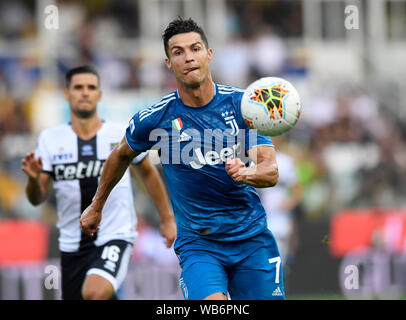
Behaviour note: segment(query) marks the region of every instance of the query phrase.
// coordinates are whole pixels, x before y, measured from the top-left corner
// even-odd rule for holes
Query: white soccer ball
[[[241,111],[244,120],[251,129],[256,129],[259,134],[269,136],[277,136],[287,132],[295,125],[298,120],[300,115],[301,105],[300,98],[298,93],[291,83],[281,78],[275,77],[264,77],[254,82],[248,86],[243,95],[241,103]]]

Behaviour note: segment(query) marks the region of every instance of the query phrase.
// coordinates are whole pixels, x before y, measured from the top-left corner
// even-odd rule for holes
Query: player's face
[[[207,79],[210,72],[209,67],[209,63],[212,58],[212,49],[207,49],[200,35],[195,32],[191,32],[187,33],[183,33],[175,35],[168,40],[168,57],[165,61],[168,68],[173,71],[177,81],[190,88],[197,88]]]
[[[65,89],[65,97],[69,102],[72,113],[80,118],[89,118],[95,114],[97,108],[97,104],[101,97],[101,92],[99,86],[98,79],[96,75],[89,73],[85,73],[81,74],[77,74],[72,77],[71,82],[69,88]]]

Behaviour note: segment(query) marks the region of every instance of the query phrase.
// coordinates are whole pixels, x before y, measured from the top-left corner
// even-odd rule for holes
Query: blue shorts
[[[230,296],[234,300],[264,300],[285,299],[281,261],[276,242],[271,232],[267,228],[264,232],[251,238],[238,241],[222,242],[199,238],[193,239],[176,249],[182,270],[179,282],[185,300],[200,300],[218,291]]]

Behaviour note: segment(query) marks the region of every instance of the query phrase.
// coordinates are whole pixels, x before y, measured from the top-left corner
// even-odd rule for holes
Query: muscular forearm
[[[109,195],[112,190],[120,180],[131,162],[132,157],[128,156],[120,156],[117,148],[112,150],[112,152],[104,164],[103,171],[101,176],[99,185],[96,192],[91,205],[97,210],[101,212],[104,205]]]
[[[46,198],[46,192],[47,191],[42,188],[38,178],[37,179],[30,177],[29,176],[28,181],[28,182],[26,186],[26,194],[28,199],[31,204],[35,206],[41,204]]]
[[[263,188],[275,186],[277,184],[279,175],[278,174],[278,169],[276,165],[268,161],[264,161],[252,167],[244,168],[240,169],[240,174],[244,177],[242,182],[251,185],[257,188]]]

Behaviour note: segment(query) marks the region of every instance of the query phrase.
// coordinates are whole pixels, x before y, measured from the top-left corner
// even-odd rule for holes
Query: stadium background
[[[98,108],[103,119],[126,123],[134,112],[156,101],[175,86],[172,76],[165,68],[161,32],[170,20],[179,15],[193,18],[204,27],[214,54],[211,69],[216,82],[243,87],[261,76],[280,76],[292,81],[302,97],[303,109],[298,125],[285,136],[284,150],[295,158],[304,196],[294,212],[298,226],[297,234],[299,242],[287,281],[287,299],[402,299],[406,293],[406,196],[406,102],[406,0],[349,1],[335,0],[284,1],[268,0],[123,0],[52,1],[48,0],[0,1],[0,299],[59,299],[58,280],[49,282],[59,264],[58,259],[55,202],[52,194],[48,202],[38,207],[30,206],[24,195],[26,176],[20,169],[21,158],[34,147],[40,130],[69,120],[69,108],[62,95],[63,75],[68,68],[90,62],[100,71],[104,96]],[[128,276],[120,293],[121,299],[182,299],[177,283],[178,267],[175,255],[164,247],[157,229],[158,214],[136,179],[137,196],[135,204],[139,217],[139,240],[135,248]],[[46,29],[45,23],[51,4],[57,8],[59,29]],[[351,20],[352,29],[344,26],[358,12],[359,21]],[[358,284],[351,277],[358,270]]]

